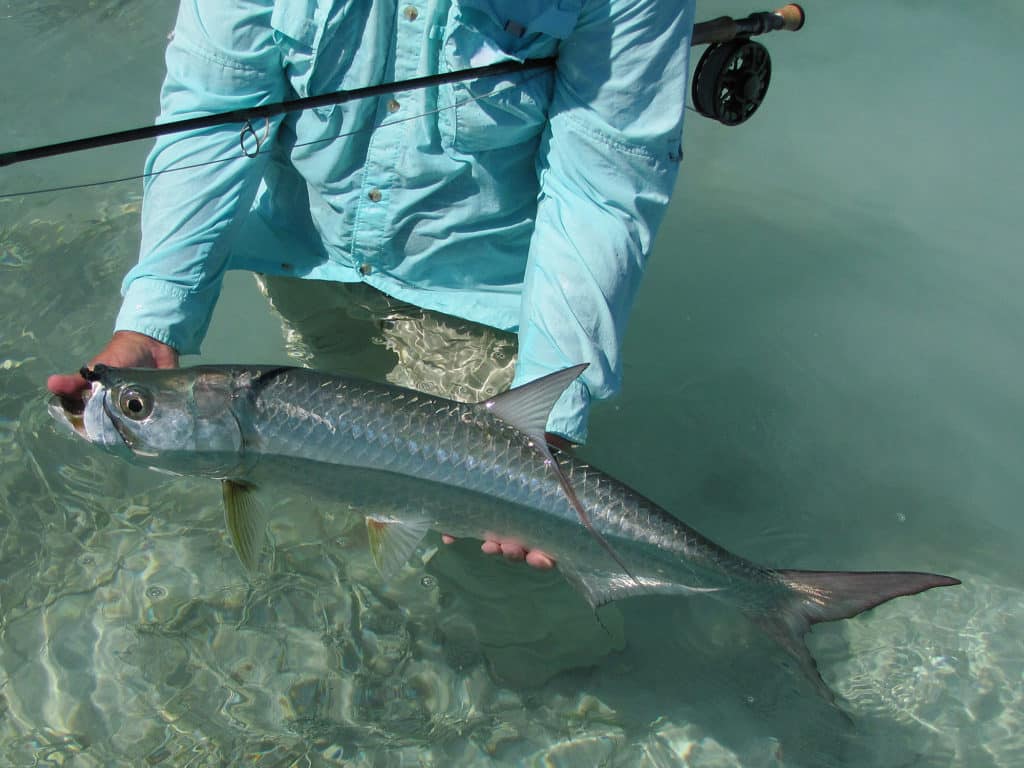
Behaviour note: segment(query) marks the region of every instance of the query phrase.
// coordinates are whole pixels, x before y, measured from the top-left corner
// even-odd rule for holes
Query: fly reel
[[[738,39],[730,42],[713,44],[703,54],[695,71],[692,92],[694,105],[700,114],[729,126],[739,125],[749,119],[763,102],[771,79],[771,60],[767,48],[758,42],[747,39]]]
[[[738,20],[724,17],[694,26],[694,45],[708,44],[695,69],[692,84],[692,102],[698,113],[728,126],[738,125],[749,119],[764,101],[771,79],[771,60],[767,48],[758,42],[751,40],[751,36],[778,30],[797,31],[804,25],[804,14],[800,5],[790,4],[773,12],[760,12]]]

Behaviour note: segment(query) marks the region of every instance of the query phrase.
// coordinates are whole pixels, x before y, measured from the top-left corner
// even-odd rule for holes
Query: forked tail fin
[[[796,661],[826,700],[834,703],[834,695],[821,677],[816,664],[804,641],[804,636],[813,624],[850,618],[897,597],[919,593],[935,587],[959,585],[959,580],[939,574],[907,572],[847,572],[779,570],[779,574],[790,591],[777,603],[773,612],[751,614],[751,618],[779,642]]]

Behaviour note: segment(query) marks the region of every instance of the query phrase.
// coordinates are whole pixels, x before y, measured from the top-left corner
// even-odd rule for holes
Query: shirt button
[[[367,276],[371,274],[372,270],[372,266],[368,263],[364,263],[359,266],[359,271],[362,275]]]
[[[404,8],[403,13],[404,17],[409,21],[415,21],[418,17],[418,11],[416,7],[409,5]]]
[[[387,108],[388,112],[393,113],[397,112],[400,108],[400,104],[397,100],[391,99],[387,104]]]
[[[378,189],[375,188],[369,191],[368,196],[369,200],[373,202],[380,202],[382,198],[382,192]]]

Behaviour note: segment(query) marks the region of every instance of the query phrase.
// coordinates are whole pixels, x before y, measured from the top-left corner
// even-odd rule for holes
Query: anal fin
[[[708,588],[691,586],[651,576],[629,574],[621,572],[579,567],[560,560],[558,567],[570,582],[583,596],[594,610],[612,601],[644,594],[685,595],[704,594],[719,591],[717,587]]]

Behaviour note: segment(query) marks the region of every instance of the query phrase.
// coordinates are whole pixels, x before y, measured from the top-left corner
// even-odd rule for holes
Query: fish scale
[[[893,598],[960,583],[954,578],[930,573],[809,571],[767,568],[725,550],[622,482],[566,453],[550,455],[543,430],[551,407],[583,367],[557,372],[479,404],[461,403],[389,385],[303,369],[250,366],[208,366],[171,370],[117,369],[99,365],[83,373],[94,385],[84,409],[59,398],[50,404],[52,415],[80,436],[132,462],[166,472],[211,477],[222,481],[229,532],[243,564],[255,568],[263,542],[255,495],[261,484],[291,484],[364,513],[373,554],[385,577],[402,567],[428,529],[463,537],[498,537],[547,552],[592,606],[640,594],[708,595],[738,608],[782,645],[824,697],[833,700],[802,638],[813,624],[852,617]]]

